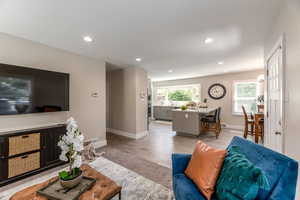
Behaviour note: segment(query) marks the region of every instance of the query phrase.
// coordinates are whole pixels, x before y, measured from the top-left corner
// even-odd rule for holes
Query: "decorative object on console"
[[[105,152],[97,153],[93,142],[88,142],[84,147],[84,149],[82,153],[82,155],[83,161],[84,161],[88,162],[93,161],[97,158],[105,154]]]
[[[214,188],[225,157],[227,153],[227,150],[221,150],[212,148],[206,144],[199,140],[197,143],[191,159],[185,171],[186,176],[193,180],[193,181],[206,198],[208,200],[210,200],[212,195],[214,192]]]
[[[224,98],[226,94],[226,90],[225,86],[219,83],[217,83],[212,85],[211,85],[208,90],[208,94],[212,99],[217,100]]]
[[[67,120],[67,133],[61,137],[61,139],[58,143],[58,145],[61,149],[62,151],[60,156],[60,160],[65,161],[69,161],[69,171],[63,171],[59,173],[59,176],[62,187],[71,188],[79,184],[82,178],[82,172],[80,169],[82,162],[81,152],[84,150],[83,145],[84,137],[80,131],[77,124],[75,120],[72,117]]]

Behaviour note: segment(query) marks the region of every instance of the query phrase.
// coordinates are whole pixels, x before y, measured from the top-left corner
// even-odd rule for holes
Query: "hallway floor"
[[[216,139],[214,133],[206,133],[199,136],[199,138],[195,137],[177,136],[171,129],[171,125],[165,122],[152,122],[150,125],[149,135],[141,139],[137,140],[127,138],[109,133],[107,135],[108,146],[104,148],[106,152],[110,151],[113,149],[117,149],[122,152],[147,160],[166,167],[171,168],[171,153],[192,153],[196,142],[199,140],[201,140],[213,147],[223,149],[227,147],[231,140],[235,136],[242,136],[242,133],[239,131],[235,131],[227,129],[223,129],[218,139]]]

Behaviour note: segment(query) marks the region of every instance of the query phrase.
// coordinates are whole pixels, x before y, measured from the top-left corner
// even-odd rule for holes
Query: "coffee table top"
[[[83,175],[89,177],[96,179],[96,182],[94,186],[89,190],[80,196],[79,200],[106,200],[110,199],[120,192],[122,187],[118,185],[113,181],[107,177],[97,171],[88,165],[84,164],[81,168],[83,172]],[[33,200],[31,199],[40,200],[46,200],[48,199],[37,194],[38,190],[44,187],[51,182],[55,181],[59,177],[55,177],[51,179],[42,183],[34,185],[30,187],[24,189],[14,194],[10,199],[11,200]]]

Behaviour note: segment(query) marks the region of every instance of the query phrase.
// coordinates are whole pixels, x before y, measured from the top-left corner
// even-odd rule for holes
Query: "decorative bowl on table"
[[[59,179],[60,181],[61,186],[64,188],[73,188],[77,186],[82,180],[83,175],[81,174],[83,174],[81,170],[80,173],[76,176],[72,177],[74,178],[66,179],[64,181],[64,179],[60,177]]]

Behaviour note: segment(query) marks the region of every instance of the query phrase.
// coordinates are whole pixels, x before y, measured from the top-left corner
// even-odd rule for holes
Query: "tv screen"
[[[0,115],[8,115],[32,113],[52,112],[63,111],[69,111],[69,74],[29,68],[10,65],[4,64],[0,64]]]

